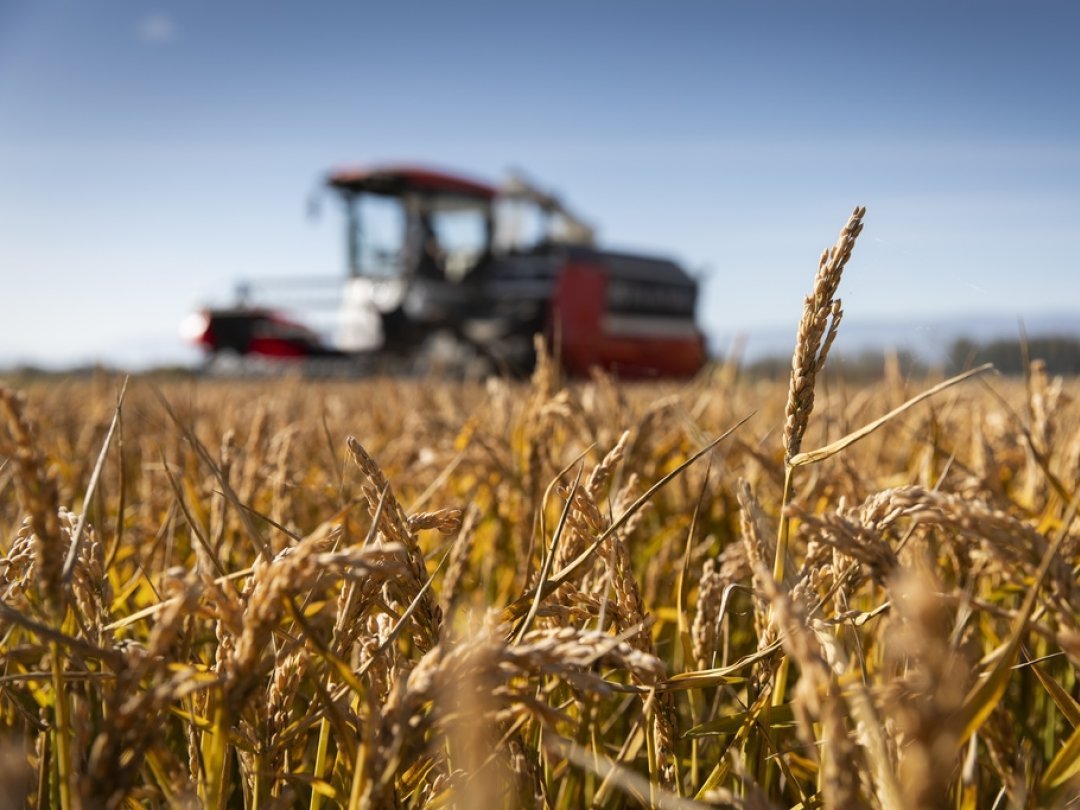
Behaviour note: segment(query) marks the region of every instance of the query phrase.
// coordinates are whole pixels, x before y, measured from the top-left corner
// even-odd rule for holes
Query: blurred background
[[[0,0],[0,369],[26,364],[55,370],[96,363],[137,369],[198,360],[177,334],[182,319],[201,304],[229,302],[238,279],[274,276],[344,274],[344,245],[335,209],[310,217],[310,196],[333,166],[391,160],[420,161],[495,181],[515,166],[557,193],[596,226],[603,245],[671,256],[703,279],[697,314],[714,352],[723,354],[741,334],[747,358],[789,354],[797,321],[818,261],[855,205],[867,205],[866,227],[840,289],[847,312],[836,351],[852,354],[889,345],[941,358],[959,338],[1016,340],[1019,320],[1031,336],[1080,333],[1080,117],[1075,84],[1080,72],[1080,10],[1071,2],[820,2],[268,3]]]

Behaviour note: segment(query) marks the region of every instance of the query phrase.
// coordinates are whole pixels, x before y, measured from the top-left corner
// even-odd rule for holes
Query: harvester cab
[[[339,197],[345,213],[347,274],[337,308],[333,341],[320,340],[295,319],[249,301],[225,310],[204,310],[189,333],[209,351],[299,357],[386,359],[394,367],[435,359],[448,366],[479,361],[495,371],[526,373],[534,364],[534,334],[545,335],[570,373],[586,373],[595,365],[629,376],[689,376],[705,362],[704,340],[694,321],[697,282],[670,260],[598,250],[593,229],[554,197],[518,174],[497,187],[455,174],[414,166],[386,165],[333,171],[326,186]]]

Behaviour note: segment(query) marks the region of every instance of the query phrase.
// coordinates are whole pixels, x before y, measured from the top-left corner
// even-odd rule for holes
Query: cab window
[[[448,280],[457,282],[465,278],[477,265],[486,253],[487,243],[487,226],[483,210],[472,208],[434,210],[431,215],[431,224],[441,255],[441,264]]]

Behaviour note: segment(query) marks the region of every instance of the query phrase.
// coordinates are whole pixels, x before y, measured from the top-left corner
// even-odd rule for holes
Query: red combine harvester
[[[583,375],[594,366],[632,377],[693,376],[706,362],[705,341],[694,320],[698,283],[673,261],[595,248],[593,230],[550,195],[516,175],[498,188],[454,174],[411,165],[384,165],[331,172],[326,185],[343,201],[347,226],[348,277],[337,300],[332,343],[285,312],[300,311],[317,278],[259,282],[259,290],[276,287],[284,307],[254,304],[251,285],[242,285],[238,303],[230,308],[204,310],[186,321],[183,333],[205,349],[211,359],[262,358],[339,362],[359,368],[416,368],[418,363],[477,361],[491,370],[525,374],[535,363],[533,335],[543,333],[569,372]]]

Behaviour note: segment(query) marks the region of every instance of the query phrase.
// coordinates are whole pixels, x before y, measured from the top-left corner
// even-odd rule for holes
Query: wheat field
[[[854,385],[822,369],[842,316],[836,289],[862,223],[859,210],[824,256],[797,333],[790,384],[744,379],[733,366],[712,368],[689,383],[627,385],[602,374],[568,381],[544,354],[531,381],[468,383],[380,378],[355,381],[88,378],[7,382],[0,392],[0,794],[3,807],[747,807],[1063,807],[1080,805],[1080,648],[1077,505],[1080,476],[1080,413],[1075,382],[1049,378],[1035,358],[1027,380],[1005,380],[982,368],[955,380],[905,380],[891,363],[880,383]]]

